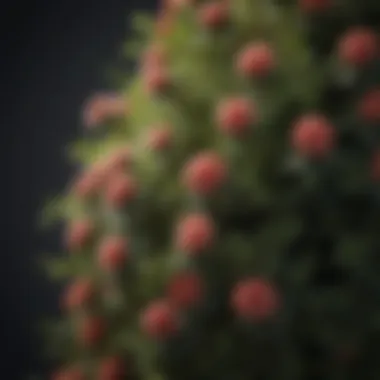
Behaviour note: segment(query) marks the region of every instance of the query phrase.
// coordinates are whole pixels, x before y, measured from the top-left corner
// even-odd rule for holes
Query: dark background
[[[46,364],[41,354],[41,340],[36,332],[39,323],[47,316],[57,311],[57,288],[38,272],[36,263],[40,253],[58,251],[60,242],[59,231],[41,232],[37,230],[36,220],[41,206],[48,196],[59,192],[73,173],[64,156],[64,147],[81,134],[79,115],[83,102],[88,95],[109,85],[106,74],[118,59],[122,42],[128,37],[128,18],[132,11],[155,9],[157,0],[111,0],[105,1],[91,0],[44,0],[24,1],[14,0],[9,4],[2,4],[0,15],[1,38],[0,43],[0,126],[1,158],[0,163],[1,213],[0,258],[0,346],[2,350],[0,357],[0,378],[6,380],[28,379],[31,374],[41,375],[46,379]]]

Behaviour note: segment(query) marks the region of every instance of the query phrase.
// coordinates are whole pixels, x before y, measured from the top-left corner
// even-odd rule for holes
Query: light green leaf
[[[134,31],[143,36],[148,36],[151,32],[153,28],[153,22],[152,17],[150,14],[146,13],[135,13],[132,18],[131,21],[131,26]]]

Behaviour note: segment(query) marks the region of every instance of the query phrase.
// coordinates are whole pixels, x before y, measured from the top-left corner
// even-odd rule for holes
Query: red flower
[[[104,164],[106,174],[115,173],[119,173],[125,171],[130,168],[133,160],[132,159],[133,156],[130,147],[126,146],[127,147],[122,147],[118,148],[107,157]]]
[[[52,380],[84,380],[85,378],[84,374],[83,373],[80,369],[76,368],[64,368],[66,369],[62,369],[52,375]]]
[[[103,338],[105,334],[106,330],[106,326],[103,319],[96,317],[92,317],[86,316],[81,322],[79,327],[78,336],[78,340],[81,345],[88,347],[92,347],[98,344]]]
[[[305,157],[320,158],[326,156],[333,150],[335,143],[335,131],[332,125],[324,116],[317,114],[310,114],[302,117],[295,123],[292,132],[292,142],[294,147],[298,153]]]
[[[256,278],[251,278],[237,284],[232,293],[232,306],[238,316],[248,320],[264,320],[274,315],[277,311],[279,307],[279,299],[277,294],[269,283],[264,280]]]
[[[219,104],[216,111],[216,118],[219,129],[228,135],[236,137],[240,137],[244,136],[252,124],[256,123],[257,119],[257,114],[255,105],[249,98],[230,98],[222,101]]]
[[[121,358],[114,356],[116,357],[109,357],[102,360],[99,367],[98,371],[98,375],[97,380],[120,380],[124,378],[125,374],[125,366],[123,361]]]
[[[168,298],[173,304],[181,309],[185,309],[194,305],[198,302],[202,296],[203,288],[203,283],[201,279],[197,274],[193,273],[180,273],[171,278],[167,290]]]
[[[151,95],[158,95],[163,93],[170,87],[171,81],[168,73],[165,68],[161,67],[153,67],[155,68],[150,68],[143,72],[143,79],[145,87],[146,92]]]
[[[92,298],[94,294],[94,286],[91,280],[83,278],[84,279],[79,279],[69,285],[64,294],[63,302],[63,306],[69,310],[73,310],[82,307],[89,302]]]
[[[110,236],[105,238],[101,243],[98,252],[98,260],[100,267],[106,270],[110,271],[114,271],[122,268],[128,258],[129,254],[129,249],[127,240],[125,238],[117,236]]]
[[[115,208],[121,208],[130,202],[135,199],[138,189],[137,184],[133,177],[128,175],[116,174],[110,178],[106,188],[105,197],[107,203],[111,206]]]
[[[158,36],[163,37],[169,35],[169,34],[172,30],[173,22],[173,18],[171,14],[168,13],[170,12],[165,11],[161,11],[158,15],[155,24],[155,31]]]
[[[214,1],[205,4],[201,6],[198,12],[198,16],[200,21],[202,25],[208,28],[216,28],[226,23],[229,17],[229,13],[226,4],[219,1]]]
[[[192,5],[194,2],[194,0],[163,0],[163,8],[170,12],[172,11],[176,11],[185,6]]]
[[[184,184],[188,190],[201,195],[209,195],[220,189],[220,188],[226,180],[227,174],[227,168],[222,158],[215,152],[208,151],[200,153],[192,158],[184,167],[182,175]]]
[[[149,132],[147,144],[149,149],[156,152],[163,151],[169,148],[172,142],[172,131],[170,127],[171,126],[163,125],[159,125],[154,128]]]
[[[166,63],[166,54],[164,49],[163,46],[158,44],[154,44],[149,47],[143,56],[142,65],[142,67],[144,71],[148,71],[160,68],[165,67]]]
[[[178,330],[179,324],[178,316],[172,306],[166,301],[162,300],[158,300],[149,305],[142,315],[141,320],[141,327],[145,334],[153,338],[165,339],[173,335]]]
[[[102,123],[112,118],[118,118],[125,117],[128,113],[128,105],[125,99],[121,96],[117,94],[97,94],[88,100],[85,106],[83,113],[83,120],[86,127],[91,128],[97,126]]]
[[[358,67],[365,65],[374,59],[378,52],[378,37],[372,30],[363,27],[349,30],[340,40],[338,48],[338,53],[341,60],[350,65]]]
[[[215,239],[215,227],[213,221],[205,215],[201,214],[190,214],[183,218],[177,226],[176,239],[176,245],[178,249],[192,255],[196,255],[210,247]]]
[[[362,119],[368,122],[380,122],[380,88],[377,88],[370,91],[366,94],[364,96],[360,101],[358,107],[358,113]]]
[[[332,7],[332,0],[298,0],[299,2],[299,6],[301,10],[307,13],[315,13],[322,12],[326,11]]]
[[[94,226],[91,220],[85,219],[80,220],[76,220],[71,222],[66,233],[66,244],[67,248],[71,251],[78,251],[84,249],[89,243],[93,236],[94,230]]]
[[[274,53],[272,49],[268,43],[264,42],[254,42],[244,48],[244,50],[238,55],[237,60],[237,68],[238,72],[244,76],[251,77],[259,77],[259,78],[267,76],[271,72],[273,71],[275,64],[275,60]]]
[[[85,201],[95,197],[95,196],[99,194],[101,188],[104,183],[106,177],[105,173],[104,168],[101,162],[98,162],[90,168],[84,172],[78,177],[73,186],[73,193],[77,198]]]

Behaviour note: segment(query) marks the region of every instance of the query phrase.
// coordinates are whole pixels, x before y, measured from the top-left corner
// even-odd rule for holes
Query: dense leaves
[[[50,202],[45,219],[63,220],[76,227],[65,239],[66,256],[48,262],[52,277],[74,281],[92,278],[91,303],[81,287],[74,296],[75,306],[53,336],[66,364],[78,366],[86,379],[121,379],[164,380],[263,379],[374,379],[380,372],[376,358],[380,326],[379,233],[380,212],[378,151],[380,119],[378,90],[380,79],[378,20],[380,9],[377,1],[289,0],[266,2],[255,0],[215,1],[169,1],[156,19],[139,15],[134,21],[137,39],[125,49],[136,52],[140,70],[119,95],[102,97],[88,104],[84,114],[93,116],[85,137],[71,147],[69,154],[84,170],[63,197]],[[111,158],[128,146],[128,162]],[[83,220],[91,220],[91,231],[83,227]]]

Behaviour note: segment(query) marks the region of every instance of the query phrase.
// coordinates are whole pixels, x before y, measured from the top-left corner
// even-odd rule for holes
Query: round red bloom
[[[185,187],[192,192],[202,195],[209,195],[220,189],[226,180],[227,176],[227,170],[226,165],[222,158],[215,152],[208,151],[200,153],[192,158],[183,168],[182,177]]]
[[[102,360],[99,366],[97,380],[122,380],[125,375],[125,367],[124,363],[122,359],[116,356],[112,357],[109,357]]]
[[[103,94],[98,94],[89,99],[85,106],[83,113],[83,120],[86,127],[91,128],[97,126],[102,123],[111,118],[118,118],[125,117],[128,113],[128,105],[125,99],[121,96],[117,94],[111,94],[105,93]]]
[[[92,317],[88,316],[84,317],[79,326],[78,335],[77,337],[80,344],[87,347],[92,347],[98,344],[103,338],[105,334],[106,330],[106,326],[104,320],[98,317]]]
[[[332,0],[298,0],[300,9],[305,12],[308,13],[317,13],[326,11],[331,8],[333,4]]]
[[[137,184],[133,177],[127,175],[119,174],[115,174],[110,178],[106,188],[105,197],[107,203],[111,206],[115,208],[121,208],[130,202],[135,199],[138,189]]]
[[[318,114],[310,114],[302,117],[295,123],[292,132],[292,142],[294,147],[298,153],[305,157],[318,158],[326,156],[333,150],[335,143],[335,130],[331,123],[323,116]]]
[[[156,67],[154,68],[150,68],[144,71],[143,77],[145,88],[148,94],[154,95],[158,95],[163,93],[169,88],[171,81],[167,72],[164,68],[160,67]]]
[[[148,137],[147,144],[149,149],[156,152],[163,151],[169,148],[172,142],[172,131],[170,127],[171,126],[163,125],[159,125],[151,130],[148,135]]]
[[[208,249],[213,244],[215,237],[215,227],[213,221],[208,216],[201,214],[191,214],[184,217],[178,224],[176,234],[176,245],[178,249],[190,255],[196,255]]]
[[[84,249],[90,242],[93,236],[94,232],[94,226],[91,220],[87,219],[83,219],[79,220],[75,220],[71,222],[66,233],[65,246],[71,251],[78,251]]]
[[[113,271],[118,270],[123,267],[129,255],[129,248],[127,240],[125,238],[117,236],[111,236],[104,238],[99,247],[98,254],[98,260],[100,267],[104,269],[109,271]]]
[[[73,194],[79,199],[84,200],[88,200],[98,195],[102,185],[104,184],[105,177],[105,173],[104,168],[100,163],[97,163],[88,169],[79,176],[75,182],[73,186]]]
[[[173,23],[173,19],[172,15],[167,12],[165,12],[161,11],[158,15],[155,22],[155,31],[158,36],[166,36],[171,32]]]
[[[94,294],[94,286],[91,280],[85,278],[81,278],[70,284],[67,288],[64,294],[63,301],[63,305],[65,309],[72,310],[82,307],[90,302]]]
[[[169,337],[176,333],[179,327],[179,320],[177,315],[174,309],[167,301],[163,300],[158,300],[149,305],[142,315],[141,320],[141,327],[145,334],[153,338],[164,339]]]
[[[220,130],[228,135],[235,137],[243,137],[249,129],[251,125],[257,122],[257,113],[255,104],[249,98],[229,98],[220,102],[216,110],[216,118],[217,124]]]
[[[53,380],[84,380],[85,378],[83,371],[77,368],[64,368],[53,374],[52,379]]]
[[[178,10],[183,7],[186,6],[190,5],[194,3],[194,0],[163,0],[163,6],[165,10],[169,11],[169,12]]]
[[[374,59],[378,52],[378,36],[370,29],[363,27],[349,30],[340,40],[338,48],[338,53],[341,60],[346,63],[353,66],[358,67],[365,65]]]
[[[149,47],[143,56],[142,63],[143,68],[146,72],[147,71],[158,69],[166,66],[166,54],[164,49],[162,45],[156,44],[150,46],[149,46]]]
[[[127,147],[120,147],[116,149],[107,157],[104,163],[105,171],[108,175],[111,173],[119,173],[127,170],[131,167],[132,161],[133,156],[130,147],[126,146]]]
[[[375,123],[380,122],[380,88],[376,88],[366,93],[360,101],[358,107],[358,112],[361,118],[366,121]]]
[[[212,28],[213,29],[219,27],[227,22],[229,17],[229,12],[227,6],[227,4],[219,1],[213,1],[205,4],[199,8],[198,15],[200,21],[202,25],[208,28]]]
[[[244,319],[251,320],[264,320],[274,315],[278,311],[279,305],[279,297],[271,285],[267,281],[256,278],[251,278],[237,284],[237,286],[233,289],[231,301],[233,309],[238,316]]]
[[[177,307],[181,309],[185,309],[194,305],[198,303],[202,296],[203,290],[203,283],[201,279],[197,274],[193,273],[186,272],[184,273],[180,273],[172,277],[168,285],[167,291],[168,299]]]
[[[244,76],[249,77],[255,77],[259,78],[267,76],[268,74],[272,72],[275,66],[275,56],[273,51],[271,47],[268,43],[264,42],[254,42],[245,47],[240,53],[237,58],[237,68],[238,72]]]

